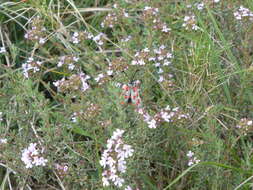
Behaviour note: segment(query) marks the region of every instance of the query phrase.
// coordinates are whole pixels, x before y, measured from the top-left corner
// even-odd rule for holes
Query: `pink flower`
[[[26,167],[27,168],[31,168],[35,165],[36,166],[45,166],[48,160],[43,158],[41,155],[42,151],[36,148],[37,144],[38,143],[31,143],[28,148],[26,148],[22,151],[22,155],[21,160],[25,163]]]

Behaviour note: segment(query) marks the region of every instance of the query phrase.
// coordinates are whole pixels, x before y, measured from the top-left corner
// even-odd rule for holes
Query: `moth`
[[[139,87],[140,82],[139,81],[135,81],[135,82],[127,84],[127,85],[125,84],[122,86],[124,102],[121,103],[124,104],[132,104],[138,107],[142,106],[141,105],[140,90],[140,85]]]

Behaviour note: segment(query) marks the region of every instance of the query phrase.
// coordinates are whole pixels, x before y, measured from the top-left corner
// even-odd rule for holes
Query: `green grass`
[[[237,125],[242,123],[242,118],[252,119],[253,100],[252,89],[252,54],[253,22],[246,19],[241,21],[236,20],[233,14],[241,4],[253,11],[253,2],[249,1],[244,2],[223,0],[218,3],[210,3],[201,11],[193,5],[199,1],[150,0],[146,1],[132,0],[132,4],[122,0],[115,1],[111,0],[65,0],[17,1],[0,0],[0,48],[5,46],[6,52],[0,54],[0,110],[2,117],[0,124],[0,139],[7,139],[7,143],[0,143],[0,189],[63,189],[74,189],[100,190],[125,189],[127,184],[136,190],[224,190],[251,189],[253,185],[252,174],[253,165],[252,148],[252,124],[245,133],[245,126],[238,130]],[[108,140],[116,129],[124,129],[123,141],[134,149],[134,155],[127,159],[127,170],[122,176],[125,180],[125,186],[119,188],[112,184],[104,188],[102,181],[103,169],[99,162]],[[124,93],[116,84],[128,84],[136,80],[140,80],[141,107],[153,116],[168,105],[172,108],[179,107],[181,114],[190,114],[188,119],[176,119],[172,122],[162,122],[154,129],[149,128],[142,115],[137,113],[133,104],[122,104]],[[154,50],[165,44],[167,51],[173,54],[171,65],[162,67],[167,81],[158,82],[160,74],[152,61],[146,60],[146,66],[131,65],[137,51],[147,48],[151,51],[142,59],[155,56]],[[37,166],[27,169],[21,159],[22,151],[32,143],[37,143],[38,148],[44,148],[43,157],[48,160],[45,167]],[[68,86],[64,85],[60,91],[53,83],[63,78],[68,79],[81,72],[90,76],[87,82],[90,88],[84,92],[80,89],[74,89],[74,85],[80,87],[82,83],[80,78]],[[102,38],[104,44],[99,46],[94,40],[82,38],[78,44],[70,42],[74,33],[86,31],[96,36],[101,32],[107,35]],[[43,45],[36,40],[28,40],[23,36],[30,30],[35,17],[39,16],[37,28],[46,28],[39,34],[47,40]],[[42,61],[39,72],[28,72],[29,78],[24,77],[22,66],[31,56],[36,61]],[[57,67],[61,56],[79,57],[74,70],[69,70],[67,66]],[[199,30],[187,30],[182,26],[185,16],[194,14]],[[117,19],[113,27],[101,27],[102,22],[109,13],[116,13]],[[154,29],[154,16],[171,29],[170,33],[165,33],[158,29]],[[158,15],[144,18],[143,11],[146,6],[160,9]],[[191,150],[200,162],[188,167],[187,153]],[[96,81],[96,77],[101,73],[105,74],[112,67],[114,71],[113,76],[104,77],[101,85]],[[54,164],[68,165],[68,170],[63,176]],[[132,40],[122,42],[129,34]],[[124,17],[124,11],[129,12],[129,17]],[[90,109],[92,104],[96,106],[95,111]],[[72,121],[75,112],[77,121]],[[113,8],[114,3],[118,4],[117,9]],[[168,74],[172,74],[173,78],[167,78]],[[188,3],[194,6],[187,9]]]

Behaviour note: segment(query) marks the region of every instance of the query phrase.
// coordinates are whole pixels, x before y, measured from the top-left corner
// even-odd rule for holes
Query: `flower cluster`
[[[158,8],[154,8],[146,6],[143,11],[142,18],[144,21],[145,22],[151,22],[154,29],[156,29],[161,31],[167,33],[172,30],[167,26],[168,25],[164,22],[162,22],[161,18],[159,16],[159,10]]]
[[[112,28],[118,23],[119,23],[120,18],[128,18],[129,16],[129,14],[124,10],[126,9],[121,8],[116,2],[113,6],[113,7],[115,11],[116,12],[110,13],[108,13],[104,19],[101,24],[102,29],[103,28],[107,27]]]
[[[98,35],[94,36],[93,40],[98,46],[102,46],[104,44],[105,38],[104,39],[105,35],[104,33],[99,33]]]
[[[243,18],[247,18],[252,21],[253,19],[253,12],[249,10],[249,9],[242,6],[240,6],[238,10],[234,12],[234,17],[238,20],[242,20]]]
[[[34,61],[34,60],[31,56],[23,65],[22,63],[23,75],[27,78],[29,78],[29,76],[31,73],[35,73],[39,71],[40,71],[40,66],[41,68],[42,62],[40,61]]]
[[[94,79],[98,84],[98,85],[102,85],[103,84],[110,80],[110,76],[112,75],[113,71],[112,70],[108,70],[107,73],[103,74],[105,73],[101,73],[97,75]]]
[[[79,90],[83,91],[83,92],[90,88],[89,84],[87,82],[88,79],[90,79],[90,76],[83,74],[85,73],[81,73],[79,74],[75,74],[71,75],[68,79],[64,78],[55,82],[53,82],[54,86],[56,86],[60,92],[65,92],[69,91],[70,92],[74,90],[74,91]]]
[[[100,106],[97,104],[92,103],[90,104],[89,105],[85,113],[87,119],[88,118],[92,118],[99,114],[99,113],[101,110]]]
[[[0,47],[0,53],[6,53],[6,48],[4,47]]]
[[[102,28],[107,27],[113,28],[116,23],[117,23],[118,19],[117,14],[115,13],[108,13],[110,14],[106,14],[108,15],[106,16],[101,24],[101,26]]]
[[[188,166],[193,166],[191,165],[196,164],[200,162],[199,158],[198,160],[197,157],[193,156],[196,154],[194,152],[190,151],[188,151],[187,156],[189,160],[188,162]]]
[[[81,42],[81,41],[88,40],[86,39],[92,40],[94,36],[93,35],[93,34],[87,31],[84,31],[80,32],[74,32],[72,36],[71,37],[71,42],[75,44],[77,44]]]
[[[174,88],[175,84],[174,79],[172,74],[163,74],[159,76],[158,82],[161,83],[166,90],[172,90]]]
[[[147,48],[146,48],[142,50],[141,51],[136,53],[134,57],[135,57],[134,61],[133,59],[131,63],[133,65],[138,65],[142,66],[147,64],[145,63],[149,60],[147,58],[149,55],[150,50]]]
[[[167,66],[171,64],[171,60],[173,57],[172,53],[168,51],[166,46],[164,45],[162,45],[158,48],[154,48],[152,51],[148,48],[146,48],[138,52],[136,52],[134,61],[133,59],[131,63],[133,65],[145,65],[149,62],[153,62],[156,68],[157,67],[158,69],[158,73],[163,73],[162,65],[163,66]]]
[[[98,46],[102,46],[104,44],[105,38],[103,37],[107,36],[103,33],[99,33],[99,34],[95,36],[91,33],[87,31],[82,31],[84,32],[74,32],[71,38],[71,42],[75,44],[77,44],[81,42],[81,41],[88,40],[93,40]]]
[[[172,108],[171,109],[169,105],[164,109],[160,109],[162,110],[156,114],[155,117],[156,120],[162,122],[160,121],[169,122],[174,122],[186,119],[189,119],[189,114],[186,114],[181,111],[179,107]]]
[[[67,164],[62,164],[64,163],[60,164],[56,163],[55,166],[55,170],[56,168],[57,174],[60,175],[58,176],[62,178],[68,173],[68,169],[69,169]]]
[[[78,57],[71,55],[67,56],[64,56],[60,57],[60,59],[57,65],[59,67],[63,67],[61,66],[66,65],[69,70],[73,70],[75,67],[74,63],[76,63],[79,59]]]
[[[105,83],[110,80],[112,75],[116,75],[122,72],[122,71],[126,71],[128,69],[128,65],[126,60],[124,58],[120,57],[113,59],[109,64],[109,65],[106,71],[102,73],[100,73],[93,79],[99,84],[97,85],[101,85]]]
[[[162,45],[158,48],[154,49],[155,57],[149,58],[149,61],[155,61],[156,65],[156,66],[160,67],[158,66],[164,65],[162,66],[167,66],[171,64],[170,59],[174,57],[173,56],[166,48],[168,48],[164,45]]]
[[[149,128],[157,128],[158,123],[157,122],[154,118],[155,117],[152,117],[144,108],[140,108],[136,110],[138,114],[142,115],[143,119],[143,121],[147,123]]]
[[[154,8],[147,6],[145,7],[144,8],[142,15],[143,20],[151,20],[155,19],[158,15],[159,17],[159,10],[158,8]]]
[[[27,169],[28,168],[32,168],[34,166],[45,166],[48,161],[48,160],[44,158],[41,156],[43,152],[43,151],[36,148],[37,144],[38,143],[31,143],[28,148],[26,148],[22,151],[22,155],[21,159],[25,164]]]
[[[131,37],[133,36],[129,35],[126,37],[121,39],[120,42],[124,43],[123,44],[131,40],[133,38]]]
[[[29,40],[38,42],[40,44],[44,44],[46,42],[45,33],[46,29],[43,25],[43,23],[42,19],[38,16],[34,18],[31,22],[31,29],[29,30],[27,30],[27,32],[24,37]]]
[[[113,59],[110,64],[108,69],[107,73],[110,71],[116,71],[114,72],[119,73],[125,71],[129,68],[128,65],[127,60],[122,57],[118,57],[118,58]]]
[[[178,107],[171,109],[170,106],[168,106],[164,109],[162,109],[158,112],[152,117],[144,108],[137,108],[136,111],[138,114],[142,115],[143,119],[143,121],[147,123],[149,128],[157,128],[158,125],[163,122],[168,122],[168,123],[180,121],[185,119],[189,119],[189,114],[186,114],[181,111],[179,107]]]
[[[196,3],[192,5],[191,4],[187,5],[187,8],[192,8],[196,7],[197,9],[201,11],[202,10],[204,9],[206,5],[212,3],[217,3],[221,1],[219,0],[205,0],[205,1],[198,3]]]
[[[166,80],[169,81],[172,77],[172,75],[164,75],[164,72],[163,67],[165,66],[169,66],[171,64],[171,60],[173,57],[173,55],[167,50],[165,45],[162,45],[158,48],[154,49],[154,56],[149,58],[148,60],[151,61],[153,61],[156,68],[157,68],[157,72],[159,76],[158,82],[162,82]],[[166,85],[167,87],[167,84]]]
[[[246,134],[250,131],[249,130],[253,128],[253,121],[249,119],[245,118],[242,118],[236,126],[236,128],[240,130],[241,131],[243,135],[248,135]]]
[[[71,116],[71,121],[75,123],[77,122],[78,118],[81,118],[85,120],[89,120],[95,118],[98,114],[99,116],[100,110],[101,112],[101,107],[97,104],[92,103],[88,103],[85,110],[75,111]]]
[[[126,172],[127,167],[126,164],[126,159],[132,156],[134,151],[131,146],[124,143],[122,139],[122,136],[124,132],[124,130],[117,129],[113,134],[111,138],[107,141],[107,147],[104,151],[101,158],[100,163],[100,164],[104,169],[102,176],[103,186],[109,186],[111,181],[115,186],[120,187],[124,186],[125,180],[120,175]]]
[[[153,28],[161,31],[165,33],[167,33],[171,31],[171,27],[170,29],[165,22],[163,22],[159,19],[154,19],[153,22],[154,25]]]
[[[182,26],[187,30],[195,30],[195,31],[199,29],[199,28],[196,24],[196,22],[195,15],[189,15],[184,17],[184,22]]]

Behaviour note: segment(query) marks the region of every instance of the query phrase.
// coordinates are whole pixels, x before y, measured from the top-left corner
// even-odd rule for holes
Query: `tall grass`
[[[252,185],[252,73],[252,16],[246,16],[239,20],[233,15],[241,5],[253,11],[253,1],[233,1],[223,0],[216,2],[212,0],[197,1],[148,0],[144,1],[134,0],[88,0],[84,1],[76,0],[12,1],[0,0],[0,49],[0,85],[0,185],[0,189],[85,189],[89,190],[96,189],[182,190],[251,189]],[[117,128],[125,131],[118,141],[131,146],[134,151],[132,156],[126,157],[126,172],[118,172],[124,182],[120,188],[111,178],[109,186],[105,186],[103,177],[111,175],[101,163],[102,155]],[[37,143],[38,155],[47,160],[44,164],[33,164],[33,168],[27,168],[23,159],[25,150],[32,143]],[[112,157],[116,160],[117,151],[111,151]]]

